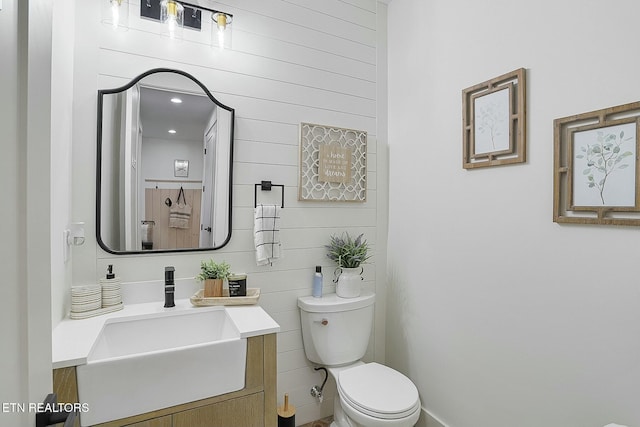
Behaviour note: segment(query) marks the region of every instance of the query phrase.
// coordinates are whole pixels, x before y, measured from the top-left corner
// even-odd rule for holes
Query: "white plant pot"
[[[363,267],[347,268],[338,267],[336,270],[336,274],[338,275],[336,287],[336,293],[339,297],[346,298],[354,298],[360,296],[362,289],[362,281],[364,280],[361,275],[363,271]]]

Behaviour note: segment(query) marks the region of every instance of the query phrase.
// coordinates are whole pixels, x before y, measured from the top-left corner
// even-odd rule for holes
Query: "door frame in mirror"
[[[96,188],[96,238],[100,247],[107,252],[116,255],[149,254],[176,252],[210,251],[222,248],[230,242],[232,231],[232,203],[234,134],[235,110],[220,102],[214,97],[207,87],[192,75],[181,70],[165,68],[155,68],[142,73],[125,85],[117,88],[98,90],[97,117],[97,149]],[[102,122],[103,110],[103,99],[104,95],[119,93],[128,90],[145,77],[161,72],[178,74],[188,78],[198,85],[215,105],[226,110],[230,113],[229,167],[228,210],[228,233],[225,240],[219,245],[214,247],[141,250],[133,250],[127,251],[115,250],[107,246],[101,236],[101,215],[102,159],[102,151],[103,145],[102,138],[103,126]]]

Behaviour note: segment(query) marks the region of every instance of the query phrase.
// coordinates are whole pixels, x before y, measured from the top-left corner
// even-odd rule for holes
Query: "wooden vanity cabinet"
[[[234,426],[259,427],[263,425],[264,401],[264,393],[262,392],[227,400],[219,403],[204,406],[174,414],[172,427],[225,427]]]
[[[277,427],[277,407],[276,386],[277,381],[276,356],[276,334],[259,336],[247,338],[247,353],[245,387],[241,390],[205,399],[101,424],[95,427]],[[78,402],[76,375],[75,367],[57,369],[53,371],[54,387],[59,402],[72,403]],[[223,361],[219,368],[224,369]]]
[[[145,421],[139,422],[132,424],[128,424],[127,427],[172,427],[172,415],[168,415],[166,416],[160,417]]]

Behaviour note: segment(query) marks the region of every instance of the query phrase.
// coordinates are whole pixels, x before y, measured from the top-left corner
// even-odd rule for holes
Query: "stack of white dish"
[[[122,297],[121,284],[119,279],[100,279],[100,283],[102,291],[102,308],[110,307],[118,305],[122,303]]]
[[[71,287],[71,313],[84,313],[99,309],[102,307],[102,291],[100,285],[80,285]]]

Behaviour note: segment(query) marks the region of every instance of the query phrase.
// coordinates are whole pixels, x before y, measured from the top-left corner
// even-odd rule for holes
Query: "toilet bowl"
[[[396,427],[413,426],[419,418],[421,405],[416,387],[406,376],[386,366],[374,362],[355,366],[344,367],[337,372],[329,368],[337,384],[339,404],[342,410],[351,422],[348,426],[385,427],[392,426]],[[342,426],[337,422],[335,426]]]
[[[410,379],[401,373],[391,368],[375,362],[365,363],[360,360],[365,354],[373,322],[373,307],[375,300],[375,293],[365,293],[359,297],[345,299],[333,294],[326,295],[321,298],[305,297],[298,298],[298,305],[301,311],[301,320],[305,353],[310,361],[325,366],[335,380],[338,392],[334,399],[334,421],[331,427],[410,427],[415,425],[419,418],[421,406],[417,389]]]

